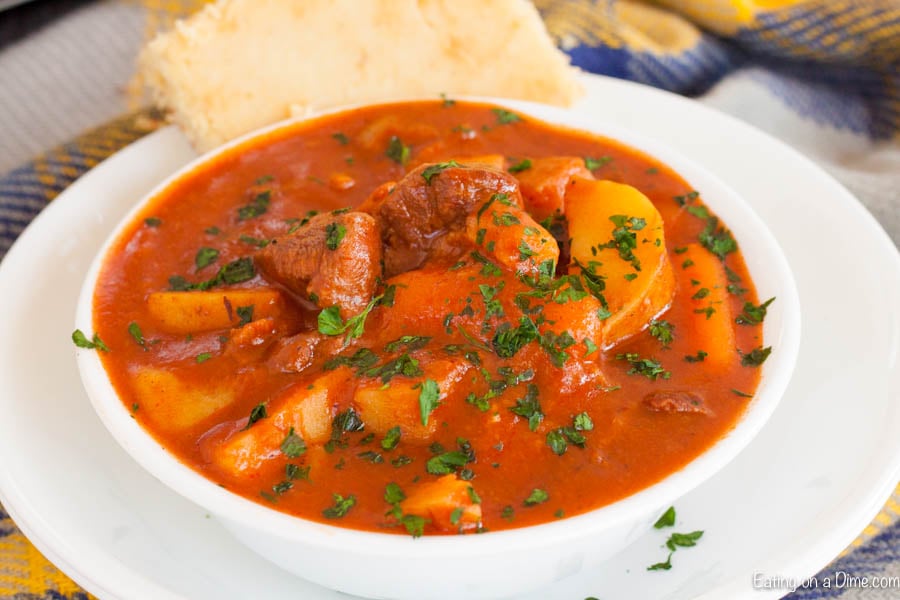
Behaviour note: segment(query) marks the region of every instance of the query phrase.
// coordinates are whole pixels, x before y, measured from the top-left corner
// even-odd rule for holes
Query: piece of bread
[[[553,44],[535,7],[527,0],[218,0],[149,42],[139,57],[139,74],[160,106],[167,109],[199,150],[205,151],[251,130],[290,116],[341,105],[415,97],[437,97],[441,92],[450,95],[485,95],[530,100],[568,106],[582,93],[576,70]]]

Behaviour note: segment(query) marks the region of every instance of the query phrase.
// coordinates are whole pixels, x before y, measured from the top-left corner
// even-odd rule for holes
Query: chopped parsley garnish
[[[144,222],[148,227],[155,228],[159,227],[162,223],[161,219],[157,217],[149,217],[144,219]]]
[[[455,100],[447,97],[446,93],[440,93],[440,97],[442,101],[442,108],[448,108],[453,106],[457,103]]]
[[[746,398],[751,398],[754,396],[751,394],[749,394],[733,388],[731,390],[735,395]]]
[[[402,375],[408,377],[416,377],[424,373],[419,366],[419,361],[411,357],[407,352],[398,357],[389,361],[383,365],[371,367],[364,372],[365,375],[371,377],[380,377],[383,384],[389,383],[394,376]]]
[[[573,426],[560,427],[551,431],[547,434],[546,439],[548,445],[554,453],[561,456],[567,451],[568,444],[571,443],[581,448],[585,448],[586,439],[582,432],[592,430],[594,426],[591,418],[585,411],[573,417]]]
[[[660,341],[663,347],[668,347],[674,339],[673,335],[674,325],[665,320],[654,320],[656,319],[650,321],[649,331],[650,335]]]
[[[685,355],[684,360],[690,363],[702,362],[708,354],[708,353],[702,350],[698,350],[696,355]]]
[[[670,570],[672,566],[671,562],[672,552],[670,552],[667,557],[666,561],[654,564],[647,567],[647,571]]]
[[[522,160],[514,165],[510,166],[508,170],[511,173],[518,173],[530,169],[532,166],[532,161],[526,158]]]
[[[359,455],[356,456],[373,464],[378,464],[383,463],[384,460],[382,455],[380,453],[370,450],[357,454]]]
[[[508,226],[520,224],[520,220],[513,214],[509,212],[505,212],[499,215],[495,212],[493,214],[493,221],[494,225],[501,226]]]
[[[216,249],[208,247],[201,247],[197,252],[195,258],[195,264],[198,271],[215,262],[219,255],[219,251]]]
[[[109,348],[100,338],[95,332],[93,335],[92,340],[88,340],[84,333],[79,328],[73,331],[71,338],[74,343],[77,347],[88,349],[97,349],[104,352],[109,352]]]
[[[326,241],[325,239],[326,248],[330,250],[336,250],[338,246],[345,236],[346,234],[346,227],[339,223],[332,222],[327,225],[325,229],[326,233]]]
[[[494,108],[490,110],[496,115],[498,125],[510,124],[522,121],[520,116],[508,110],[500,108]]]
[[[339,132],[332,134],[332,138],[336,140],[341,145],[345,145],[349,144],[350,140],[343,132]]]
[[[361,373],[378,362],[378,356],[368,348],[359,348],[352,356],[339,355],[335,356],[325,362],[323,366],[323,370],[332,370],[344,365],[357,369],[357,374]]]
[[[697,541],[701,538],[704,532],[701,530],[688,533],[672,533],[666,543],[666,545],[671,551],[675,551],[677,547],[691,547],[695,546]]]
[[[339,436],[343,433],[348,432],[356,432],[364,430],[364,424],[358,413],[353,408],[349,408],[335,416],[332,422],[332,427],[333,433]]]
[[[236,313],[239,319],[237,326],[239,328],[251,322],[253,318],[254,309],[255,305],[248,305],[246,306],[240,306],[236,307]]]
[[[586,156],[583,158],[585,166],[588,170],[593,171],[607,164],[612,161],[612,157],[608,156],[602,156],[597,158]]]
[[[385,351],[390,352],[396,352],[400,347],[404,347],[408,351],[412,351],[420,349],[426,345],[431,338],[430,336],[415,336],[405,335],[385,345]]]
[[[197,363],[201,363],[205,362],[211,358],[212,354],[209,352],[204,352],[199,354],[198,354],[195,359]]]
[[[437,383],[431,379],[426,379],[421,385],[419,397],[419,405],[422,425],[427,427],[429,416],[434,409],[438,407],[440,403],[439,399],[440,391]]]
[[[285,475],[290,480],[309,480],[310,466],[301,466],[291,463],[285,464]]]
[[[559,334],[550,331],[546,331],[539,337],[539,344],[545,351],[554,365],[561,368],[571,356],[565,350],[575,344],[576,341],[567,330]]]
[[[661,362],[648,358],[642,358],[636,353],[616,354],[616,360],[625,360],[631,365],[631,369],[627,373],[631,375],[635,374],[644,376],[651,380],[656,380],[660,378],[667,379],[671,378],[671,373],[662,368]]]
[[[763,322],[767,313],[767,307],[775,300],[774,296],[758,306],[749,302],[745,302],[742,314],[735,319],[736,324],[747,325],[755,325]]]
[[[243,430],[249,429],[254,423],[268,416],[265,402],[263,402],[258,404],[251,409],[247,423]]]
[[[386,485],[384,499],[389,504],[398,504],[407,498],[401,487],[396,482],[391,482]]]
[[[470,256],[483,265],[480,274],[486,276],[500,276],[502,272],[499,267],[492,262],[477,251],[471,251]]]
[[[464,467],[469,461],[469,455],[461,451],[451,451],[438,454],[429,459],[426,464],[426,471],[431,474],[436,475],[447,475],[457,468]]]
[[[538,330],[534,322],[527,316],[521,316],[519,322],[519,326],[514,328],[507,322],[502,323],[497,329],[491,343],[495,353],[502,358],[509,358],[515,355],[524,345],[539,338]]]
[[[544,415],[541,409],[538,396],[539,391],[537,386],[529,383],[527,389],[525,397],[517,399],[515,405],[509,409],[513,413],[526,419],[530,430],[535,431],[543,419]]]
[[[528,507],[537,505],[546,502],[549,498],[549,494],[542,489],[538,488],[534,488],[531,492],[529,496],[525,499],[523,504]]]
[[[346,515],[349,511],[356,503],[356,496],[352,494],[345,498],[342,495],[334,493],[333,496],[334,505],[323,510],[322,512],[323,516],[329,519],[333,519],[340,518]]]
[[[707,220],[707,226],[698,236],[699,243],[719,258],[724,261],[727,254],[737,251],[738,247],[736,242],[729,231],[718,225],[718,218],[710,216]]]
[[[615,226],[611,236],[613,236],[611,241],[596,246],[597,251],[607,248],[616,249],[621,259],[630,263],[637,272],[641,270],[640,260],[634,255],[633,250],[637,248],[637,241],[636,232],[646,228],[646,220],[638,217],[629,217],[625,215],[612,215],[608,218]]]
[[[674,507],[670,506],[663,514],[654,524],[654,528],[661,529],[665,527],[669,527],[674,526],[676,517],[676,513]]]
[[[385,155],[393,161],[401,165],[405,165],[409,158],[410,154],[411,148],[403,143],[401,139],[397,136],[392,136],[389,140],[387,149]]]
[[[397,446],[401,438],[401,430],[399,426],[394,426],[389,429],[380,443],[381,447],[385,450],[392,450]]]
[[[238,220],[242,221],[258,217],[267,212],[271,199],[271,190],[265,190],[255,195],[252,201],[246,205],[242,206],[238,208]]]
[[[203,290],[207,290],[218,285],[239,283],[253,278],[256,274],[252,259],[248,257],[244,257],[233,261],[221,267],[214,278],[206,281],[195,283],[190,283],[183,277],[176,275],[169,278],[170,289],[174,291]]]
[[[771,353],[772,349],[771,347],[759,347],[746,354],[745,354],[739,350],[738,351],[741,356],[741,364],[744,366],[758,367],[762,365]]]
[[[294,428],[291,427],[288,434],[282,442],[280,448],[284,455],[289,458],[297,458],[306,452],[306,443],[300,436],[296,434]]]
[[[697,300],[702,299],[708,296],[711,291],[707,288],[702,286],[696,293],[691,296],[691,299]]]
[[[267,239],[257,238],[244,234],[239,235],[239,241],[254,246],[258,248],[263,248],[270,244],[271,240]]]
[[[705,314],[705,318],[708,320],[717,311],[711,305],[704,308],[696,309],[695,308],[693,312],[697,314]]]
[[[434,164],[429,166],[422,171],[422,176],[425,180],[427,184],[430,184],[432,178],[448,168],[461,166],[455,161],[450,161]]]
[[[359,338],[364,331],[365,326],[365,322],[372,309],[383,296],[377,296],[371,300],[363,310],[358,314],[350,317],[345,323],[340,316],[340,308],[336,305],[323,309],[319,314],[317,318],[317,326],[320,333],[333,336],[340,335],[347,332],[347,339]]]
[[[698,197],[699,197],[699,192],[695,191],[691,191],[683,195],[678,195],[674,196],[674,199],[679,206],[683,206],[687,203],[692,201]]]
[[[204,233],[215,236],[215,235],[219,235],[221,232],[220,228],[216,226],[210,226],[204,230]]]
[[[145,350],[147,350],[146,341],[144,337],[141,329],[139,325],[135,322],[131,322],[127,328],[129,333],[136,343],[140,346]]]

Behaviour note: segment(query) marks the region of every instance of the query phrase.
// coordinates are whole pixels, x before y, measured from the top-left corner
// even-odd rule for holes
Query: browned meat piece
[[[281,284],[293,292],[312,301],[321,307],[340,306],[342,317],[346,319],[360,312],[374,296],[377,278],[381,272],[382,246],[377,224],[371,215],[359,211],[339,214],[329,213],[315,216],[305,225],[292,234],[275,240],[256,254],[256,264],[265,277]]]
[[[693,413],[708,414],[709,410],[705,406],[701,397],[693,393],[684,391],[656,391],[645,396],[643,402],[646,407],[655,412],[678,413]]]
[[[585,167],[583,159],[578,157],[550,157],[546,158],[532,159],[531,167],[516,174],[524,201],[526,210],[538,221],[542,220],[556,212],[564,213],[564,198],[567,186],[573,176],[593,179],[592,173]]]
[[[485,167],[451,166],[425,178],[426,170],[435,166],[426,163],[413,170],[395,185],[392,192],[379,188],[380,192],[366,201],[361,209],[369,212],[378,219],[384,243],[385,273],[388,277],[420,267],[435,248],[445,251],[447,246],[440,240],[445,233],[464,230],[467,216],[487,203],[496,194],[504,194],[503,201],[518,207],[523,205],[515,178],[504,172]]]
[[[343,337],[330,337],[323,335],[316,331],[308,331],[279,339],[275,345],[268,362],[271,367],[285,373],[299,373],[306,369],[314,360],[317,352],[323,355],[331,355],[338,351],[343,341]]]

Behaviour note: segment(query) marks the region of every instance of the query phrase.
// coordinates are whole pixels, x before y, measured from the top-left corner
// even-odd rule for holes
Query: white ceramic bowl
[[[248,547],[287,570],[329,588],[368,597],[424,600],[434,598],[491,598],[508,597],[588,569],[628,545],[649,528],[662,511],[722,468],[746,446],[771,416],[787,386],[797,357],[800,335],[800,307],[793,276],[777,242],[745,200],[704,169],[666,147],[603,121],[598,110],[596,119],[533,103],[474,97],[555,124],[583,130],[613,138],[657,158],[675,170],[701,193],[704,201],[730,229],[738,242],[761,299],[776,296],[764,323],[764,342],[775,349],[762,367],[761,384],[739,423],[710,449],[677,472],[631,496],[588,513],[540,525],[478,535],[411,538],[407,536],[350,530],[290,516],[230,493],[180,462],[137,424],[118,397],[95,351],[77,349],[77,360],[84,386],[98,415],[113,437],[141,466],[178,493],[204,507]],[[147,202],[179,178],[233,146],[296,122],[291,120],[251,133],[195,160],[151,191],[115,229],[91,265],[80,295],[75,326],[91,336],[94,290],[104,257],[121,232]]]

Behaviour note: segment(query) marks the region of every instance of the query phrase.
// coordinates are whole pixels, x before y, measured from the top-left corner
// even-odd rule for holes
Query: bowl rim
[[[754,254],[742,253],[755,284],[765,277],[776,282],[778,301],[770,307],[764,326],[764,342],[776,349],[763,366],[758,390],[734,426],[700,455],[653,484],[605,506],[560,520],[471,536],[412,536],[352,529],[318,522],[281,512],[228,491],[180,461],[134,420],[116,393],[96,351],[76,347],[76,358],[81,380],[94,409],[109,433],[134,461],[169,488],[227,521],[283,539],[383,556],[407,556],[413,548],[418,558],[477,557],[501,551],[508,547],[535,548],[600,533],[616,525],[660,511],[722,469],[750,443],[776,409],[790,381],[799,352],[801,325],[799,297],[793,274],[777,240],[749,203],[720,179],[684,155],[655,140],[604,120],[601,116],[577,114],[566,109],[527,101],[462,95],[455,100],[493,105],[551,125],[606,137],[660,161],[700,191],[704,201],[732,232],[740,247],[752,246]],[[107,254],[124,231],[150,201],[176,182],[221,155],[260,139],[320,118],[368,106],[383,106],[423,101],[442,101],[431,97],[412,97],[382,102],[356,103],[286,119],[244,134],[190,161],[143,196],[114,227],[91,262],[80,292],[75,317],[75,327],[92,335],[94,290]]]

